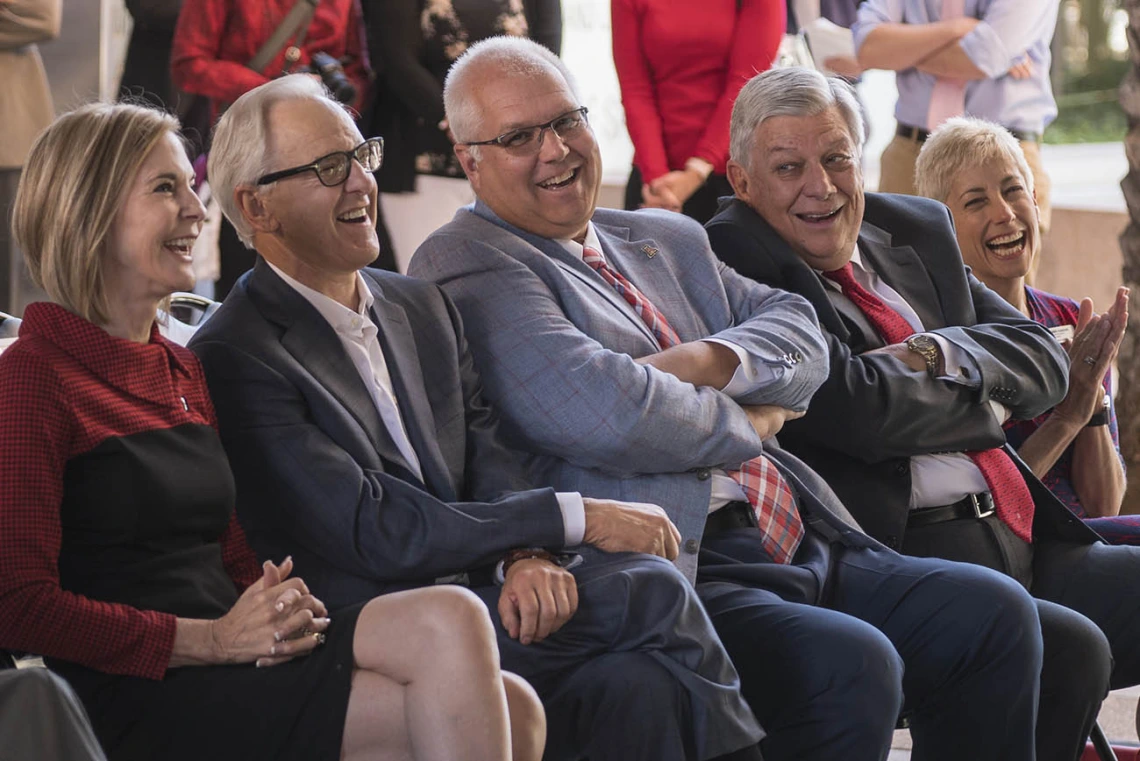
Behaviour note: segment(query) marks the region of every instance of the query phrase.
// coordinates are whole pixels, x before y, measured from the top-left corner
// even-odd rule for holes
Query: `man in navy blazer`
[[[454,309],[438,286],[363,267],[376,258],[376,184],[371,174],[381,162],[382,143],[363,140],[347,113],[311,78],[301,75],[277,79],[246,94],[230,107],[215,132],[209,174],[226,213],[260,258],[191,343],[204,366],[237,487],[238,515],[255,550],[264,558],[290,553],[313,592],[334,608],[392,591],[438,583],[465,583],[486,602],[499,635],[501,664],[532,682],[547,708],[547,759],[581,759],[700,761],[715,757],[754,758],[761,731],[739,692],[739,681],[694,592],[667,560],[678,553],[676,530],[657,506],[628,504],[529,486],[515,457],[500,444]]]
[[[830,372],[806,415],[783,428],[781,442],[823,476],[871,535],[903,553],[977,563],[1012,575],[1038,597],[1045,649],[1037,738],[1038,759],[1072,760],[1080,754],[1106,690],[1140,682],[1140,601],[1134,591],[1140,572],[1140,548],[1107,546],[1048,491],[1006,444],[1002,424],[1008,416],[1030,419],[1055,405],[1065,394],[1069,359],[1050,333],[983,285],[963,265],[947,207],[927,199],[863,192],[860,164],[862,121],[850,86],[812,71],[790,69],[759,74],[742,89],[733,112],[729,176],[736,194],[707,225],[716,254],[745,277],[806,296],[818,316],[830,350]],[[994,456],[1008,464],[1006,479],[995,478]],[[877,301],[904,323],[890,328]],[[1010,500],[1031,510],[1021,524]]]
[[[459,158],[479,199],[425,241],[411,261],[410,272],[439,283],[459,308],[486,389],[513,444],[530,450],[545,482],[591,495],[654,502],[665,508],[683,536],[679,565],[694,582],[741,676],[744,694],[769,735],[760,744],[767,759],[885,760],[905,693],[916,759],[1031,759],[1041,642],[1038,619],[1024,589],[988,569],[899,555],[864,534],[828,487],[804,464],[779,448],[771,434],[803,412],[826,373],[828,354],[809,304],[800,297],[749,282],[715,260],[702,227],[690,219],[663,211],[622,212],[595,208],[602,174],[598,147],[568,72],[557,58],[530,41],[499,37],[476,44],[450,69],[444,99]],[[759,494],[774,496],[755,513],[732,470],[763,470]],[[803,531],[797,547],[783,536]]]

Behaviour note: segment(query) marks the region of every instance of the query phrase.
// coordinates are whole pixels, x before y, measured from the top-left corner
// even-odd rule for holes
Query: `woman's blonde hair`
[[[934,130],[925,142],[916,160],[915,183],[918,194],[944,203],[948,202],[953,184],[959,173],[977,167],[1006,160],[1012,161],[1020,173],[1028,194],[1033,195],[1034,177],[1018,141],[1006,128],[986,120],[974,117],[953,117]]]
[[[177,118],[156,109],[137,105],[93,103],[60,116],[36,138],[24,167],[15,199],[12,228],[17,245],[23,250],[32,278],[56,302],[92,322],[103,325],[109,317],[103,278],[104,242],[138,170],[150,151],[169,132],[178,133],[180,126]]]

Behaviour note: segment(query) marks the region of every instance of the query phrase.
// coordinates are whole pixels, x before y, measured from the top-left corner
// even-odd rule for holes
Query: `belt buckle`
[[[983,510],[981,501],[979,499],[977,494],[970,494],[968,498],[973,509],[975,517],[979,519],[993,515],[995,511],[993,504],[992,496],[991,494],[990,503],[987,510]]]

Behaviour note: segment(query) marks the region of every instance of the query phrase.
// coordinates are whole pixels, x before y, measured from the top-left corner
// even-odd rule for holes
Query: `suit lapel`
[[[917,313],[924,329],[935,329],[945,327],[945,320],[941,313],[938,294],[927,270],[911,246],[890,246],[891,236],[885,231],[865,222],[860,232],[859,245],[861,254],[879,277],[902,296],[907,303]]]
[[[248,289],[251,298],[263,315],[283,328],[281,344],[297,363],[312,375],[320,387],[327,391],[362,429],[381,458],[408,470],[408,465],[396,446],[381,418],[373,400],[335,331],[311,304],[278,276],[260,257],[250,277]]]
[[[571,277],[587,286],[598,296],[621,314],[656,347],[660,348],[656,338],[642,319],[625,300],[588,265],[568,251],[557,241],[532,235],[503,221],[481,201],[477,201],[474,210],[476,214],[516,235],[546,255]],[[613,247],[629,246],[629,229],[595,225],[603,247],[602,254],[609,260]],[[631,277],[630,279],[636,286],[637,282]]]
[[[443,463],[444,459],[435,436],[434,417],[425,390],[425,380],[410,324],[402,307],[386,299],[382,289],[366,274],[364,278],[375,298],[372,308],[373,319],[378,329],[378,336],[392,382],[395,396],[399,402],[401,415],[413,448],[419,458],[421,471],[433,494],[447,502],[457,498]]]

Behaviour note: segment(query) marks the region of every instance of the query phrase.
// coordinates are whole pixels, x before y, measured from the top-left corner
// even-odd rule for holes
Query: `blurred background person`
[[[457,209],[476,199],[452,149],[453,142],[443,112],[443,82],[449,67],[469,46],[485,38],[500,35],[527,36],[559,55],[562,36],[561,0],[364,0],[363,6],[371,59],[377,70],[372,103],[363,133],[385,137],[385,161],[377,176],[388,229],[399,271],[406,271],[411,256],[428,235],[450,220]]]
[[[284,73],[312,70],[315,62],[340,61],[341,70],[318,75],[348,105],[360,112],[370,79],[359,0],[184,0],[175,30],[170,64],[174,85],[188,92],[208,97],[213,103],[210,125],[227,105],[244,93]],[[256,256],[240,242],[231,225],[223,219],[219,241],[220,273],[213,297],[223,299],[239,276],[252,267]],[[296,7],[311,8],[311,16],[285,38],[269,58],[269,62],[255,71],[247,66]],[[352,86],[351,95],[345,85]]]
[[[125,0],[126,7],[132,19],[132,28],[120,81],[121,95],[143,100],[163,109],[174,111],[177,105],[176,96],[169,65],[175,28],[178,18],[182,0]]]
[[[736,96],[749,77],[772,66],[786,27],[785,0],[709,0],[679,4],[670,0],[612,0],[613,52],[629,134],[634,147],[634,164],[625,193],[625,208],[656,207],[680,211],[704,223],[716,212],[716,198],[733,193],[725,175],[729,143],[729,119]]]
[[[1041,245],[1034,175],[1017,139],[1001,126],[980,119],[957,117],[944,122],[925,142],[916,162],[916,184],[918,193],[949,205],[963,259],[975,276],[1027,316],[1050,329],[1067,346],[1070,362],[1068,393],[1060,404],[1036,418],[1005,423],[1006,438],[1038,478],[1074,513],[1113,544],[1140,544],[1140,516],[1118,516],[1125,490],[1125,474],[1119,448],[1117,421],[1111,393],[1111,369],[1128,321],[1128,289],[1120,288],[1111,309],[1098,316],[1088,298],[1081,303],[1028,286],[1025,278]]]
[[[0,356],[0,440],[7,443],[0,467],[0,647],[35,652],[68,681],[85,705],[97,736],[112,760],[192,760],[413,758],[419,761],[509,761],[536,761],[546,732],[541,705],[527,684],[500,671],[494,631],[486,609],[474,594],[454,586],[399,592],[330,613],[299,578],[290,578],[292,559],[258,565],[234,516],[235,489],[201,366],[190,352],[165,340],[156,327],[156,310],[167,296],[192,284],[190,251],[204,214],[175,118],[159,109],[93,103],[63,116],[41,134],[31,151],[17,194],[13,229],[35,280],[53,299],[28,306],[19,339]]]
[[[13,283],[18,281],[23,266],[22,258],[9,235],[9,220],[21,169],[34,138],[53,118],[53,105],[46,75],[36,44],[53,39],[59,35],[61,18],[61,0],[0,0],[0,311],[12,310],[14,302]]]

